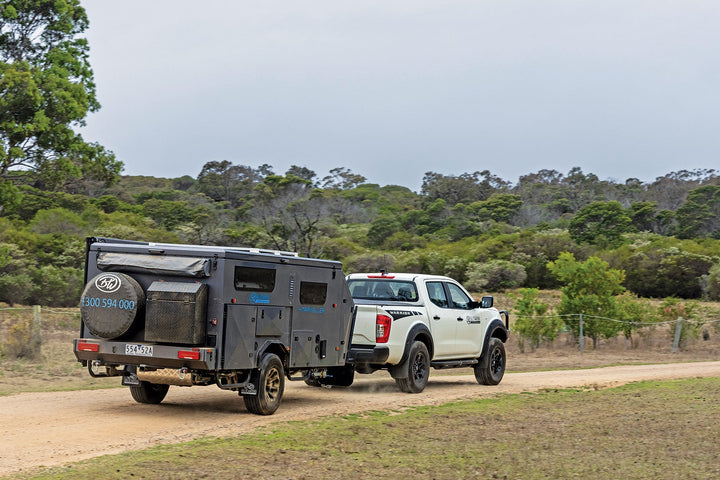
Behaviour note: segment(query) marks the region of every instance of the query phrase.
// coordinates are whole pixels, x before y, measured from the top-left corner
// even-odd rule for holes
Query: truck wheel
[[[269,415],[274,413],[278,409],[283,395],[285,382],[283,365],[279,357],[274,354],[267,354],[263,358],[259,369],[254,371],[251,377],[251,382],[256,386],[257,395],[246,395],[243,397],[247,409],[252,413],[262,415]]]
[[[145,298],[143,290],[137,281],[129,275],[122,273],[102,273],[92,278],[86,285],[82,294],[80,310],[82,319],[90,333],[99,338],[110,339],[122,336],[131,331],[134,321],[145,305]]]
[[[503,342],[499,338],[491,337],[486,356],[479,361],[474,368],[475,377],[479,384],[486,385],[496,385],[500,383],[504,375],[506,363],[506,354]]]
[[[160,404],[165,397],[169,389],[169,385],[163,384],[155,384],[145,381],[141,381],[139,385],[132,385],[129,387],[132,396],[135,401],[139,403],[150,404]]]
[[[422,392],[427,384],[429,376],[430,361],[428,349],[424,343],[420,341],[415,341],[411,346],[407,362],[407,378],[395,378],[396,382],[400,390],[407,393],[418,393]]]

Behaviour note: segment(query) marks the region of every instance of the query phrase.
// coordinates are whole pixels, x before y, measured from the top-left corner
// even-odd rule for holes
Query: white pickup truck
[[[473,367],[476,379],[480,384],[497,385],[504,375],[506,360],[504,344],[508,339],[509,313],[493,308],[493,296],[483,297],[481,302],[475,301],[459,283],[449,277],[404,273],[381,273],[360,273],[348,275],[346,280],[357,309],[348,360],[357,373],[371,373],[379,369],[387,369],[403,392],[420,393],[427,384],[430,366],[437,369],[461,367]]]

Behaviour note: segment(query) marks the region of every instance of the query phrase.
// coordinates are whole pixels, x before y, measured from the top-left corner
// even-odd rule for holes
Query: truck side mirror
[[[485,296],[483,297],[482,297],[480,306],[483,308],[491,308],[493,305],[493,296]]]

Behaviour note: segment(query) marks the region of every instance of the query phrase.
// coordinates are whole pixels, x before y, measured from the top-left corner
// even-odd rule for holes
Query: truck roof
[[[370,279],[377,280],[381,280],[385,279],[390,280],[399,280],[408,281],[425,280],[456,281],[446,276],[412,273],[399,273],[377,272],[372,273],[355,273],[347,275],[346,279],[351,280]]]

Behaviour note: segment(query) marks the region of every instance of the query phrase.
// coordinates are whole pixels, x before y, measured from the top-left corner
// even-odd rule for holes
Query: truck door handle
[[[440,317],[436,315],[432,317],[434,318],[432,319],[436,320],[440,320]]]
[[[461,322],[465,320],[461,317],[457,317],[457,321],[460,321]]]

